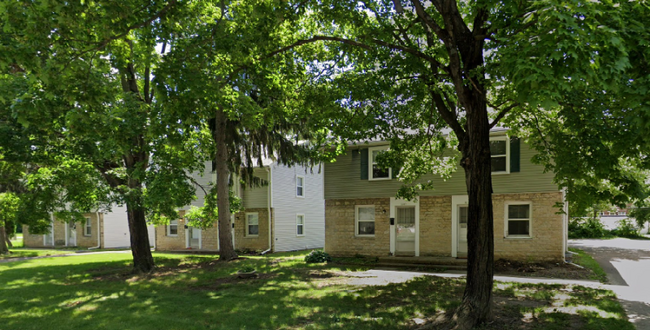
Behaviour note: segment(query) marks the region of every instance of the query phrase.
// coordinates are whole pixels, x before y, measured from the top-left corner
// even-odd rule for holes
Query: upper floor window
[[[92,232],[92,227],[91,220],[88,216],[86,219],[85,217],[84,232],[84,236],[91,236]]]
[[[370,172],[369,179],[372,180],[382,180],[391,179],[391,168],[382,168],[378,165],[376,157],[380,154],[388,149],[385,147],[376,147],[374,148],[369,148],[369,174]]]
[[[304,186],[305,180],[304,182],[304,177],[300,176],[297,176],[296,179],[296,196],[299,197],[304,197]]]
[[[510,173],[509,158],[510,158],[508,138],[507,136],[491,137],[490,140],[491,166],[491,173]]]

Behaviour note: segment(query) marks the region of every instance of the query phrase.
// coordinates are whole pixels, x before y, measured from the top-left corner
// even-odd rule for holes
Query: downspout
[[[90,250],[97,249],[101,247],[101,230],[100,221],[99,212],[96,212],[97,222],[97,240],[98,244],[97,246],[88,248],[88,250]]]
[[[267,203],[268,225],[268,246],[269,248],[261,253],[261,255],[263,255],[271,251],[272,249],[272,238],[271,225],[272,219],[271,212],[272,190],[271,174],[272,175],[271,169],[271,165],[270,164],[268,168],[267,166],[268,180],[268,184]]]

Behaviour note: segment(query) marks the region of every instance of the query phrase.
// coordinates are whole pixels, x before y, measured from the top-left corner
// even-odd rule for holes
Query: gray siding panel
[[[202,187],[195,186],[196,192],[196,199],[194,200],[188,205],[182,208],[184,210],[189,210],[190,206],[202,207],[204,204],[205,195],[204,188],[208,193],[212,187],[212,183],[214,183],[216,178],[212,172],[210,172],[211,166],[211,161],[205,161],[204,164],[204,173],[194,172],[191,175],[194,181]]]
[[[241,194],[243,200],[243,204],[244,208],[268,208],[268,186],[254,187],[244,186],[246,187],[242,187]],[[268,173],[266,168],[254,168],[254,176],[258,177],[264,180],[268,180]]]
[[[326,163],[324,167],[325,199],[356,198],[371,198],[390,197],[394,196],[402,183],[397,180],[374,181],[360,180],[360,152],[352,153],[353,147],[346,154],[338,157],[335,162]],[[553,173],[543,173],[543,166],[534,164],[530,161],[536,153],[528,145],[522,142],[520,146],[520,172],[505,174],[494,174],[492,177],[494,193],[525,193],[559,191],[558,187],[553,181]],[[422,182],[430,180],[434,183],[434,189],[419,193],[423,196],[466,195],[467,191],[465,185],[464,170],[459,166],[457,170],[448,181],[444,181],[439,176],[427,175],[421,178]]]
[[[324,209],[323,186],[323,174],[318,172],[318,165],[312,171],[301,166],[290,167],[282,166],[272,166],[272,193],[275,222],[274,229],[275,251],[284,251],[320,248],[324,247]],[[299,213],[305,215],[304,236],[296,236],[296,217]],[[296,176],[304,176],[304,198],[296,197]]]

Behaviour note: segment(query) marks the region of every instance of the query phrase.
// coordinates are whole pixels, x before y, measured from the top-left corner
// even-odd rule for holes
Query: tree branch
[[[501,110],[496,117],[489,126],[490,129],[492,129],[508,112],[519,105],[518,103],[514,103],[509,106]]]

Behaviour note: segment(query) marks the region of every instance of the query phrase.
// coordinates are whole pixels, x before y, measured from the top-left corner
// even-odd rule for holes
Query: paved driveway
[[[621,238],[606,240],[596,240],[590,239],[570,240],[568,245],[587,251],[598,262],[607,274],[609,282],[605,287],[615,292],[626,311],[631,322],[635,324],[637,329],[650,330],[650,240],[633,240]]]

